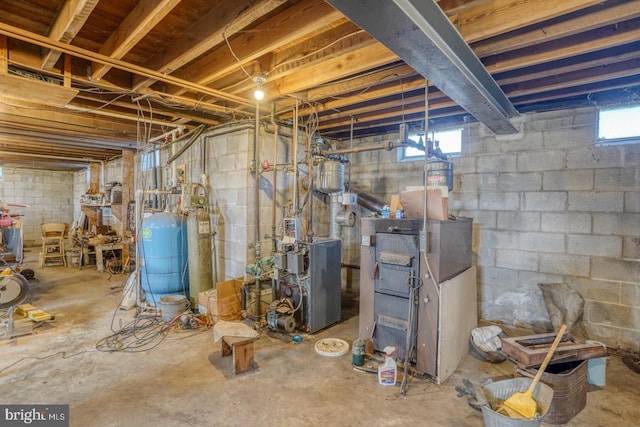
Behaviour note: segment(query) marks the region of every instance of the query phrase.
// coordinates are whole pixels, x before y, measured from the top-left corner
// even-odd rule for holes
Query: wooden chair
[[[68,228],[68,224],[62,223],[41,223],[42,237],[42,256],[40,260],[40,266],[41,268],[47,265],[47,259],[60,259],[60,264],[67,266],[65,251],[65,233]]]

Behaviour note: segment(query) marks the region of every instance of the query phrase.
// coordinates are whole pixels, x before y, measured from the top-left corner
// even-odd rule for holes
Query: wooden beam
[[[452,16],[473,8],[484,5],[493,1],[494,0],[437,0],[438,5],[443,11],[447,16]]]
[[[568,73],[578,72],[584,69],[612,65],[624,61],[640,58],[640,42],[630,45],[630,49],[614,48],[614,51],[609,51],[606,56],[591,55],[590,59],[578,62],[572,61],[568,63],[565,61],[552,68],[544,68],[537,71],[508,73],[505,77],[501,77],[497,80],[501,87],[517,83],[525,82],[535,79],[553,78],[555,76]]]
[[[491,73],[505,72],[526,67],[592,52],[637,41],[640,37],[640,17],[625,22],[572,36],[572,44],[565,39],[539,45],[534,48],[528,48],[505,54],[483,59],[486,67]]]
[[[335,58],[344,58],[364,47],[376,43],[376,41],[364,31],[356,29],[354,33],[349,34],[335,41],[330,47],[324,48],[314,48],[309,50],[305,49],[304,50],[312,53],[299,57],[295,57],[288,60],[281,58],[276,61],[282,66],[274,66],[268,74],[267,84],[264,91],[268,91],[269,86],[268,82],[273,79],[277,82],[281,81],[285,77],[305,69],[316,66],[320,66]],[[227,87],[218,85],[222,85],[228,81],[224,79],[216,82],[216,87],[227,92],[233,93],[239,96],[245,95],[250,97],[256,84],[250,79],[245,79],[239,83]],[[287,51],[283,57],[289,57],[292,53]],[[314,40],[309,40],[310,45],[315,45]]]
[[[253,101],[235,96],[184,80],[117,59],[108,57],[94,52],[71,45],[67,45],[37,34],[15,27],[0,22],[0,33],[16,39],[46,47],[58,49],[84,59],[107,64],[111,66],[131,73],[150,77],[155,79],[187,88],[191,90],[209,95],[228,101],[248,106],[254,106]]]
[[[551,76],[545,76],[532,79],[523,82],[504,86],[505,91],[511,96],[515,97],[533,93],[549,91],[598,82],[604,80],[611,80],[621,77],[632,75],[640,74],[640,62],[637,57],[626,61],[616,62],[588,68],[584,68],[570,72],[558,74]]]
[[[233,1],[227,1],[220,5],[212,8],[210,12],[194,25],[183,35],[171,43],[162,53],[155,56],[145,64],[146,68],[169,74],[191,61],[202,55],[219,44],[224,42],[224,35],[229,37],[275,9],[282,4],[285,0],[260,0],[248,7],[245,2]],[[135,92],[154,83],[155,79],[144,76],[135,76],[132,87]]]
[[[603,0],[536,0],[534,4],[529,0],[495,0],[489,3],[464,11],[454,17],[453,22],[465,40],[469,43],[488,38],[523,27],[551,19],[564,14],[571,13],[601,3]]]
[[[40,132],[42,140],[38,142],[27,136],[6,136],[0,133],[0,150],[9,151],[13,151],[17,156],[21,153],[32,154],[46,153],[74,157],[97,158],[113,157],[119,153],[118,147],[105,148],[93,147],[89,143],[85,141],[81,144],[75,143],[69,143],[65,140],[59,141],[49,138],[47,134]]]
[[[168,14],[179,4],[181,0],[141,0],[120,24],[116,30],[101,47],[99,51],[100,54],[114,58],[121,59]],[[91,79],[95,81],[99,80],[108,72],[111,67],[105,64],[95,63],[92,66],[92,74]]]
[[[265,86],[265,93],[271,94],[270,99],[302,91],[306,88],[316,86],[356,74],[378,66],[385,65],[398,60],[397,56],[379,43],[372,43],[353,51],[297,71],[273,83],[268,82]]]
[[[285,45],[321,29],[331,30],[327,26],[341,19],[342,15],[326,3],[313,0],[304,0],[294,4],[276,16],[258,25],[251,32],[243,33],[228,41],[234,52],[230,51],[226,44],[218,48],[210,54],[176,73],[176,76],[203,84],[208,84],[229,74],[238,69],[239,64],[235,57],[244,65]],[[260,33],[260,37],[255,36]]]
[[[128,126],[123,126],[122,121],[111,120],[102,118],[90,113],[84,113],[74,112],[64,109],[57,109],[45,106],[32,105],[27,107],[8,104],[9,103],[0,103],[0,112],[3,115],[2,119],[10,122],[21,123],[30,123],[40,127],[49,131],[75,131],[79,133],[84,132],[87,136],[91,135],[104,137],[109,136],[113,139],[124,138],[135,141],[137,132],[135,123],[132,123]],[[38,115],[33,114],[34,108],[38,111]]]
[[[3,35],[0,35],[0,75],[8,75],[8,50],[7,37]]]
[[[404,79],[414,78],[419,79],[424,83],[424,79],[415,72],[412,68],[405,64],[399,65],[369,73],[360,77],[328,84],[318,88],[314,88],[307,91],[307,99],[311,102],[323,99],[339,97],[348,93],[356,93],[356,97],[360,96],[367,97],[376,86],[395,80],[402,85]]]
[[[100,0],[69,0],[65,1],[48,34],[51,39],[65,43],[70,43],[80,30]],[[49,49],[44,52],[41,66],[42,70],[51,71],[61,55],[60,51]]]
[[[119,112],[118,117],[126,120],[138,122],[140,118],[138,114],[139,110],[149,117],[153,114],[153,121],[165,127],[169,126],[175,127],[176,110],[165,107],[154,103],[151,108],[146,102],[140,102],[139,105],[128,102],[115,101],[109,103],[110,106],[119,108],[123,110],[131,110],[136,113],[127,113]],[[206,116],[207,112],[195,111],[180,111],[179,117],[191,121],[212,125],[219,125],[222,121],[216,116]],[[93,112],[98,115],[103,111],[99,108],[106,103],[87,95],[81,95],[76,98],[74,105]],[[109,116],[111,112],[108,111],[104,113]],[[88,101],[89,103],[78,101]],[[201,112],[201,114],[196,113]]]
[[[72,59],[71,55],[67,54],[64,55],[63,74],[63,86],[66,88],[71,88],[71,59]]]
[[[90,181],[88,194],[97,194],[100,189],[100,164],[96,162],[91,162],[89,170],[89,179]]]
[[[534,27],[523,32],[508,34],[474,44],[472,47],[475,53],[481,58],[523,48],[600,28],[640,16],[640,0],[625,0],[609,7],[611,0],[597,6],[602,8],[590,13],[571,17],[558,22],[553,22],[542,27]]]
[[[78,94],[79,90],[70,87],[66,87],[42,81],[9,74],[0,74],[0,91],[2,99],[21,100],[36,104],[58,107],[64,107]]]

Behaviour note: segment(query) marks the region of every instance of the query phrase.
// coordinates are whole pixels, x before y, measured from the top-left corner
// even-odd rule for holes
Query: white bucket
[[[595,385],[601,387],[606,386],[606,371],[607,357],[588,359],[588,367],[587,380],[589,384]],[[603,346],[606,350],[606,345],[602,342],[591,340],[585,340],[585,344],[597,344]]]
[[[187,298],[183,295],[170,295],[160,298],[160,305],[163,322],[169,322],[177,316],[184,312],[187,307]]]

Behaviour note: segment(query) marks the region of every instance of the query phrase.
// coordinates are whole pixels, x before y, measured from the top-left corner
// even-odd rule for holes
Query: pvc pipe
[[[293,211],[297,213],[298,212],[299,204],[298,200],[299,196],[298,179],[298,163],[297,156],[298,134],[298,100],[296,99],[294,111],[293,128],[293,147],[292,151],[293,161],[293,203]]]
[[[277,199],[277,146],[279,129],[279,125],[276,123],[274,115],[275,115],[275,103],[272,104],[271,118],[271,122],[274,127],[273,159],[273,179],[272,202],[272,222],[271,227],[272,231],[271,236],[273,245],[272,246],[272,250],[274,253],[277,251],[276,228],[276,221]]]

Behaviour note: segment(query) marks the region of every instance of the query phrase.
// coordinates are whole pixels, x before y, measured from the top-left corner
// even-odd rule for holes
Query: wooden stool
[[[248,337],[224,336],[222,339],[222,356],[224,357],[233,354],[233,370],[234,374],[245,372],[254,369],[254,342],[257,337]]]

